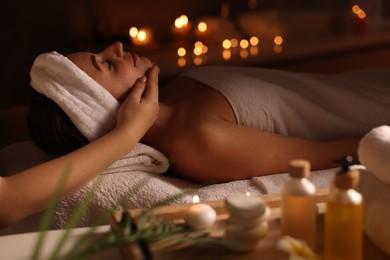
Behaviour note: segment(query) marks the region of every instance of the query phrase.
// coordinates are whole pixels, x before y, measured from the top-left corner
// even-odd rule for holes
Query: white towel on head
[[[69,117],[78,130],[90,141],[97,139],[112,129],[116,123],[116,114],[119,107],[119,103],[109,92],[66,57],[56,52],[40,54],[35,60],[30,72],[31,80],[31,85],[35,90],[56,102]]]
[[[384,125],[375,128],[368,132],[362,139],[359,144],[358,153],[360,162],[380,180],[386,184],[390,185],[390,126]]]

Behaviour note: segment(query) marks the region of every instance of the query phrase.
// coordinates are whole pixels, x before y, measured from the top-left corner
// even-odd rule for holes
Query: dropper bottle
[[[330,259],[334,260],[341,259],[352,259],[357,260],[362,258],[363,228],[363,200],[361,194],[355,190],[359,181],[359,171],[350,169],[349,165],[353,158],[349,156],[342,160],[342,166],[340,171],[336,173],[334,181],[334,186],[330,191],[327,203],[324,227],[324,249],[323,253],[324,259]]]
[[[297,159],[290,162],[290,169],[289,173],[291,178],[284,185],[282,189],[282,199],[281,230],[282,234],[290,236],[296,239],[304,240],[313,250],[315,250],[316,242],[316,225],[317,209],[314,198],[316,189],[312,182],[307,178],[310,173],[310,163],[306,160]]]

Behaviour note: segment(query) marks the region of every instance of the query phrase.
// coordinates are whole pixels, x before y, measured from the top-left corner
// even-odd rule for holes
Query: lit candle
[[[176,18],[174,23],[172,26],[172,31],[175,35],[180,36],[186,36],[190,33],[191,27],[191,23],[186,15],[185,16],[184,14],[177,18]]]
[[[207,23],[202,21],[200,23],[199,21],[197,28],[197,32],[201,34],[204,33],[208,32],[207,31]]]
[[[257,46],[259,43],[259,41],[258,37],[254,36],[252,36],[249,41],[250,45],[255,46]]]
[[[364,33],[366,25],[366,16],[367,16],[364,10],[359,7],[358,5],[354,5],[352,8],[352,10],[356,17],[355,22],[355,29],[357,33]]]
[[[196,194],[193,199],[194,204],[190,206],[184,217],[185,223],[189,226],[196,229],[201,229],[206,228],[212,225],[214,222],[216,218],[216,212],[212,207],[208,205],[203,203],[199,203],[199,198]]]
[[[143,28],[137,29],[136,27],[132,27],[129,31],[130,38],[131,38],[134,45],[140,46],[144,46],[150,44],[152,41],[152,32],[151,30],[147,28]]]
[[[275,46],[276,45],[282,45],[283,41],[283,37],[278,35],[279,36],[275,36],[274,39]]]
[[[209,31],[207,23],[203,21],[200,21],[197,26],[195,32],[195,34],[198,38],[199,39],[203,41],[208,41],[209,35]]]

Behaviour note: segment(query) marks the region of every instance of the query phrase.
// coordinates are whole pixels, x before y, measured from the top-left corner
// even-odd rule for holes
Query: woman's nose
[[[123,44],[120,42],[115,42],[107,47],[107,48],[103,50],[103,53],[109,54],[113,54],[117,57],[123,57]]]
[[[113,47],[115,54],[119,57],[123,57],[123,44],[120,42],[115,42],[114,44],[113,42]]]

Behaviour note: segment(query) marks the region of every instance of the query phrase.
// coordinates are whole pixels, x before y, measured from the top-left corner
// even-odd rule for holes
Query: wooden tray
[[[153,256],[153,259],[211,259],[215,258],[230,259],[254,259],[273,260],[278,259],[285,260],[290,259],[287,254],[275,248],[275,244],[281,236],[280,231],[280,217],[281,211],[280,207],[281,199],[280,194],[259,195],[271,209],[271,214],[268,221],[269,227],[267,234],[264,238],[260,240],[255,250],[243,253],[231,251],[221,247],[213,248],[201,247],[188,244],[174,245],[158,245],[158,243],[149,245],[141,245],[133,243],[132,245],[120,247],[121,253],[125,260],[140,259],[145,259],[142,247],[146,247],[149,254]],[[163,206],[154,210],[154,214],[158,217],[171,221],[179,225],[184,224],[183,217],[191,204],[181,204],[179,205]],[[318,221],[317,246],[316,253],[320,255],[322,250],[322,234],[323,220],[325,209],[325,204],[329,191],[328,189],[318,189],[315,198],[319,210]],[[214,208],[217,213],[217,219],[212,228],[216,230],[210,232],[211,237],[220,238],[224,235],[222,230],[215,227],[225,226],[228,214],[224,206],[224,200],[219,201],[205,202]],[[389,259],[385,254],[375,247],[375,246],[365,235],[364,240],[364,254],[363,259],[377,259],[375,260]],[[123,212],[117,212],[112,219],[112,228],[118,230],[118,222]],[[143,209],[133,209],[128,212],[136,219]],[[121,235],[119,230],[118,235]]]

